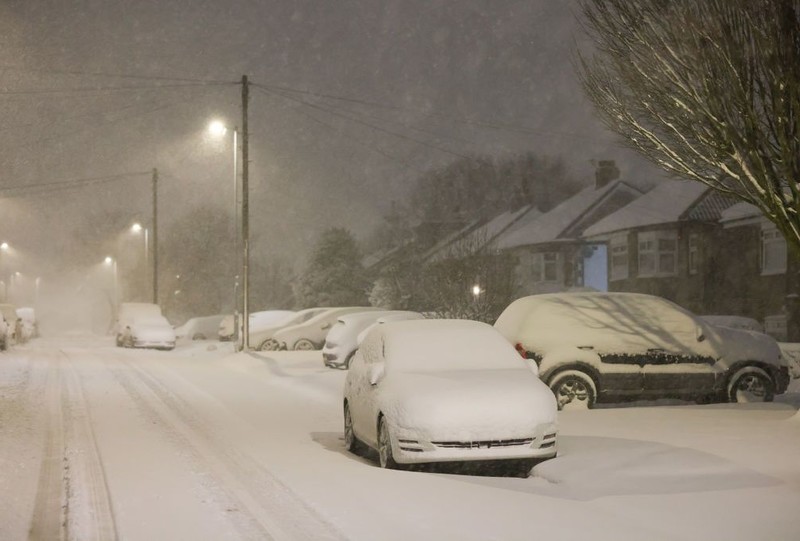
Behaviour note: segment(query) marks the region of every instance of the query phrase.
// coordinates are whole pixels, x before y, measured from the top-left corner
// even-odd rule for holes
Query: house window
[[[700,239],[698,234],[690,234],[688,240],[688,271],[690,275],[694,275],[698,273],[699,267],[699,249]]]
[[[628,251],[628,244],[627,235],[620,235],[612,238],[610,243],[611,251],[611,280],[619,280],[628,278],[629,274]]]
[[[532,257],[532,273],[534,282],[554,282],[559,281],[559,253],[555,252],[545,252],[543,253],[535,253]]]
[[[638,234],[638,248],[639,276],[645,277],[647,276],[672,275],[676,273],[677,251],[677,231],[651,231]]]
[[[761,234],[761,273],[764,275],[785,273],[787,268],[787,247],[785,239],[779,231],[775,227],[770,224],[769,226],[763,226]]]

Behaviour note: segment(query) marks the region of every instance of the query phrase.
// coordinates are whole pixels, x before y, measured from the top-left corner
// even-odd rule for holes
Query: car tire
[[[270,338],[261,342],[258,347],[258,351],[276,351],[278,348],[278,343],[274,339]]]
[[[345,447],[347,451],[355,454],[359,454],[363,447],[360,441],[355,435],[353,430],[352,419],[348,403],[346,401],[343,408],[344,420],[344,437]]]
[[[558,410],[569,409],[591,409],[595,406],[597,393],[595,384],[591,376],[580,370],[566,370],[555,375],[550,381],[549,385],[556,398]]]
[[[205,340],[206,338],[205,334],[203,333],[196,333],[192,336],[192,340]]]
[[[393,456],[391,441],[391,433],[385,418],[382,414],[378,421],[378,456],[379,466],[383,469],[402,469],[402,466],[396,462]]]
[[[300,339],[293,345],[293,350],[298,351],[309,351],[314,350],[317,348],[312,341],[307,339]]]
[[[733,374],[729,380],[728,389],[728,398],[730,402],[744,403],[753,402],[773,402],[775,391],[775,385],[772,379],[766,371],[756,366],[748,366],[740,369]]]
[[[116,347],[122,347],[123,345],[121,336],[118,333],[116,336]]]

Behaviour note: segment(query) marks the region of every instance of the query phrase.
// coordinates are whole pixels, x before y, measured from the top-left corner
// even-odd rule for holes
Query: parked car
[[[773,338],[763,334],[710,325],[674,303],[655,296],[630,293],[561,293],[526,297],[515,301],[505,309],[494,326],[524,355],[535,360],[539,365],[542,380],[548,384],[556,396],[559,407],[593,407],[595,403],[637,399],[674,398],[702,401],[771,401],[776,394],[785,392],[789,381],[788,366]]]
[[[152,348],[170,350],[174,348],[176,340],[175,331],[163,315],[158,305],[149,303],[122,303],[119,308],[117,322],[115,326],[116,343],[118,347]]]
[[[5,321],[5,320],[0,313],[0,351],[6,351],[9,345],[8,340],[7,332],[8,330],[8,326]]]
[[[360,332],[357,338],[357,348],[361,344],[363,340],[373,327],[392,321],[399,321],[421,319],[425,319],[430,316],[430,317],[435,318],[432,314],[426,315],[422,313],[410,311],[398,311],[381,317],[371,325]]]
[[[464,320],[413,320],[390,322],[374,327],[365,338],[354,357],[345,381],[343,410],[345,443],[348,450],[355,452],[362,443],[377,450],[381,468],[401,468],[407,464],[461,461],[503,461],[518,473],[526,476],[536,461],[555,456],[557,451],[556,400],[535,373],[536,367],[522,359],[500,333],[487,324]]]
[[[5,337],[6,347],[20,343],[22,340],[21,336],[22,332],[22,323],[16,311],[16,307],[11,304],[5,303],[0,305],[0,313],[5,322]]]
[[[218,337],[218,331],[221,323],[225,315],[214,315],[191,318],[182,325],[175,329],[176,339],[198,340],[215,339]]]
[[[358,337],[362,331],[374,324],[380,319],[395,314],[416,314],[422,316],[415,312],[377,311],[359,312],[344,315],[339,317],[326,336],[323,348],[323,363],[330,368],[348,368],[350,361],[358,346]]]
[[[374,307],[335,307],[326,309],[303,323],[286,327],[275,332],[273,338],[277,343],[278,349],[299,350],[317,350],[322,348],[326,335],[340,316],[352,313],[381,310]]]
[[[248,331],[251,333],[269,327],[277,322],[290,316],[296,312],[289,310],[267,310],[265,311],[250,312],[249,317],[249,327]],[[218,334],[220,341],[232,341],[235,335],[234,316],[230,314],[223,317],[219,325]],[[242,330],[242,321],[240,316],[240,333]]]
[[[19,307],[16,311],[18,317],[21,323],[21,336],[23,342],[38,337],[38,325],[35,316],[35,312],[33,308],[29,307]]]
[[[726,327],[736,329],[754,331],[764,333],[764,326],[756,320],[751,318],[741,316],[719,315],[704,315],[699,317],[708,324],[720,327]]]
[[[329,309],[327,308],[308,308],[294,313],[291,315],[264,328],[260,328],[254,331],[251,328],[249,337],[250,345],[261,351],[273,351],[279,349],[280,345],[273,337],[276,332],[287,327],[303,323],[315,316]]]

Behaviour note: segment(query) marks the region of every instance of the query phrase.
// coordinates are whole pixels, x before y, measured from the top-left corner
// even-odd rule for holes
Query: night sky
[[[246,73],[254,84],[251,102],[251,210],[255,257],[277,255],[300,263],[320,231],[327,226],[347,226],[363,239],[395,199],[402,201],[420,172],[473,153],[500,156],[529,151],[563,158],[573,175],[588,183],[593,173],[592,159],[616,159],[626,178],[646,184],[660,175],[616,146],[614,137],[598,122],[578,85],[571,60],[578,35],[574,3],[545,0],[509,1],[247,1],[1,0],[0,5],[0,104],[4,121],[0,133],[0,233],[46,267],[56,265],[77,239],[73,233],[105,212],[129,213],[132,219],[149,220],[150,187],[146,175],[107,182],[110,175],[146,172],[157,166],[162,175],[161,220],[165,224],[196,206],[208,205],[228,213],[233,206],[231,141],[212,141],[204,129],[213,117],[235,126],[241,123],[238,80]],[[95,178],[82,189],[59,189],[51,183]],[[47,184],[33,192],[8,188]]]

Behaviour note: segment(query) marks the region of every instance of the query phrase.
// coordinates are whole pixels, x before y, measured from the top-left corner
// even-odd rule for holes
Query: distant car
[[[422,319],[423,315],[417,312],[405,311],[376,311],[372,312],[361,312],[340,316],[327,335],[323,349],[323,363],[330,368],[336,368],[347,369],[359,343],[359,338],[370,328],[374,325],[391,320]]]
[[[6,323],[4,318],[0,314],[0,351],[6,351],[9,345],[8,343],[8,339],[7,335],[8,327]]]
[[[38,326],[35,315],[34,309],[29,307],[19,307],[16,311],[21,324],[21,328],[22,340],[25,341],[38,337]]]
[[[675,398],[701,401],[771,401],[775,394],[784,393],[789,383],[788,365],[774,339],[766,335],[710,325],[674,303],[655,296],[630,293],[560,293],[531,296],[516,300],[503,311],[494,326],[524,355],[537,361],[543,381],[552,388],[560,408],[571,407],[591,408],[597,403],[639,399]]]
[[[500,333],[487,324],[463,320],[414,320],[388,322],[371,330],[355,354],[345,381],[343,410],[345,445],[350,452],[364,444],[377,450],[381,468],[401,468],[407,464],[462,461],[503,461],[516,473],[526,476],[536,461],[553,457],[557,454],[556,402],[553,395],[537,376],[535,365],[521,358]]]
[[[0,305],[0,313],[5,322],[5,339],[6,347],[22,342],[22,324],[16,310],[16,306],[6,303]]]
[[[704,315],[699,317],[705,322],[715,326],[722,327],[759,332],[764,333],[764,326],[756,320],[751,318],[740,316],[718,315]]]
[[[116,342],[117,347],[150,348],[169,350],[174,349],[176,340],[175,331],[163,315],[158,305],[149,303],[122,303],[119,309],[118,318],[115,326]]]
[[[267,310],[265,311],[250,312],[249,317],[249,325],[248,332],[252,333],[268,327],[296,313],[290,310]],[[220,341],[232,341],[235,335],[234,316],[230,314],[223,317],[219,325],[218,336]],[[241,332],[242,319],[240,314],[239,323]]]
[[[352,313],[381,310],[373,307],[336,307],[326,309],[303,323],[286,327],[275,332],[273,338],[276,342],[279,349],[294,350],[318,350],[322,348],[327,334],[340,316]]]
[[[217,339],[219,327],[225,315],[213,315],[211,316],[196,317],[188,320],[182,325],[175,329],[176,339],[198,340]]]
[[[329,309],[327,308],[308,308],[294,313],[276,322],[269,326],[250,331],[249,338],[250,345],[261,351],[271,351],[278,350],[280,346],[278,342],[274,340],[274,334],[281,329],[303,323]]]

